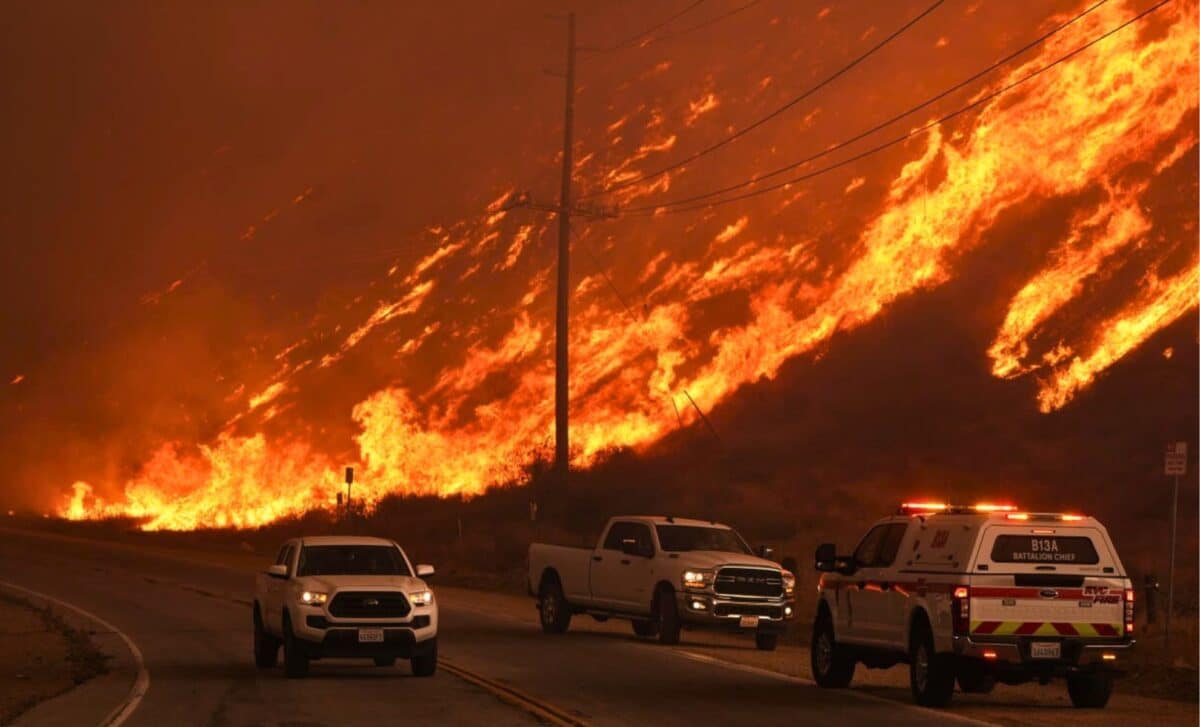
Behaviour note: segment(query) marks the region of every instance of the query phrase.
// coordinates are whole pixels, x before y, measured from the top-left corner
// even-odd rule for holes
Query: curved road
[[[320,661],[306,680],[285,680],[281,670],[256,671],[251,660],[249,607],[254,577],[243,568],[208,564],[123,545],[0,529],[0,579],[70,602],[109,622],[139,646],[151,685],[125,725],[346,725],[391,723],[521,725],[539,723],[532,714],[443,669],[430,680],[410,677],[406,663],[385,670],[361,661]],[[443,660],[500,685],[514,689],[582,722],[598,725],[715,723],[777,725],[913,724],[1018,723],[1030,714],[1018,711],[1007,720],[977,713],[935,712],[857,690],[828,692],[801,680],[722,660],[719,640],[698,636],[690,646],[667,648],[633,639],[626,624],[591,625],[591,619],[579,619],[581,627],[562,637],[544,637],[537,628],[531,601],[436,586],[442,615],[440,649]],[[127,694],[135,672],[120,660],[106,687],[84,685],[91,694],[54,700],[26,715],[25,724],[98,724]],[[1060,719],[1081,716],[1078,712],[1056,710]]]

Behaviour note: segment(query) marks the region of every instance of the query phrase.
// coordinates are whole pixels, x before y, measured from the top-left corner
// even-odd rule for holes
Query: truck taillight
[[[1132,635],[1134,628],[1134,590],[1131,588],[1126,588],[1124,592],[1125,596],[1124,601],[1124,632],[1126,636]]]
[[[969,587],[959,586],[954,589],[951,607],[952,615],[953,630],[956,635],[965,635],[969,634],[970,610],[970,597]]]

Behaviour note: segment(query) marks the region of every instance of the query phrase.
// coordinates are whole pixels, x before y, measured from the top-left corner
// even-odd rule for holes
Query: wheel
[[[680,633],[682,626],[678,611],[677,603],[674,592],[666,586],[659,590],[655,603],[655,626],[660,643],[670,645],[678,644],[680,639]]]
[[[430,677],[436,672],[438,660],[437,642],[435,637],[431,642],[425,653],[411,658],[410,662],[413,675],[419,677]]]
[[[994,676],[987,673],[979,664],[968,663],[960,664],[956,677],[959,687],[964,693],[977,694],[988,694],[993,690],[997,682]]]
[[[397,660],[395,656],[378,656],[374,658],[374,664],[379,667],[389,667],[394,666]]]
[[[910,682],[915,701],[921,706],[932,707],[945,707],[952,697],[955,678],[952,658],[944,654],[937,654],[934,649],[933,638],[928,624],[922,622],[914,629],[910,639]]]
[[[280,644],[279,640],[265,631],[258,606],[256,604],[253,610],[254,640],[254,655],[256,667],[260,669],[268,669],[276,666]]]
[[[759,631],[755,633],[755,642],[757,650],[770,651],[774,651],[776,648],[779,634]]]
[[[634,633],[640,637],[653,637],[657,635],[657,629],[656,624],[653,620],[635,619],[631,622]]]
[[[568,630],[572,615],[563,593],[561,586],[556,580],[550,579],[543,584],[539,596],[539,604],[540,622],[544,632],[550,634],[559,634],[564,633]]]
[[[822,613],[815,622],[810,648],[811,666],[814,679],[821,688],[845,688],[851,683],[856,665],[856,661],[845,646],[838,644],[835,638],[832,621],[828,615]]]
[[[1067,677],[1067,689],[1073,705],[1077,708],[1101,708],[1105,707],[1112,693],[1113,685],[1113,677],[1109,674],[1097,673],[1071,675]]]
[[[285,677],[290,678],[302,678],[307,676],[309,668],[309,658],[303,647],[293,633],[290,618],[285,610],[283,621],[284,638],[283,642]]]

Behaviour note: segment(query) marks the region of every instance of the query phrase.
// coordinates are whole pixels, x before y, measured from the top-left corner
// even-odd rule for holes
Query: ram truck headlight
[[[682,575],[682,583],[684,588],[702,590],[712,584],[714,577],[714,572],[711,570],[686,570]]]
[[[785,597],[790,598],[794,596],[796,578],[793,574],[787,571],[782,571],[783,588]]]
[[[425,606],[431,604],[433,600],[433,595],[432,591],[427,589],[410,593],[408,597],[411,603],[415,606]]]
[[[304,591],[300,594],[299,598],[302,604],[317,606],[325,604],[328,599],[328,594],[324,592]]]

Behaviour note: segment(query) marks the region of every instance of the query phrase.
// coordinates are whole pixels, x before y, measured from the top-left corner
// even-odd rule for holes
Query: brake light
[[[951,607],[953,631],[956,635],[967,635],[969,631],[970,611],[970,594],[969,587],[959,586],[954,589]]]
[[[1125,626],[1124,630],[1127,637],[1134,632],[1134,591],[1131,587],[1124,590],[1125,597],[1124,599],[1125,609],[1124,611],[1125,615],[1124,622]]]

